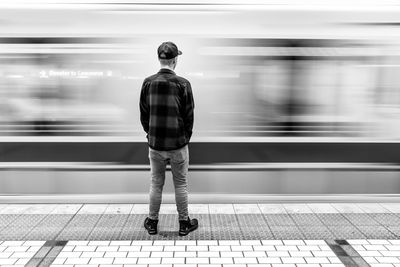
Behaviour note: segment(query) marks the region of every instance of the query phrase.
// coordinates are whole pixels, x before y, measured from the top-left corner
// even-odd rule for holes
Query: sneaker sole
[[[153,235],[157,234],[157,231],[153,232],[151,232],[151,231],[146,225],[145,223],[144,225],[145,229],[147,230],[148,234]]]
[[[179,236],[185,236],[194,231],[197,229],[198,229],[198,224],[195,228],[188,232],[179,232]]]

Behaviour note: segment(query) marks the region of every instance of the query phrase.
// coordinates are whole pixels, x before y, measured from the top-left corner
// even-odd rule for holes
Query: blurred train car
[[[151,1],[74,1],[67,4],[60,1],[18,1],[0,2],[0,159],[1,165],[0,192],[2,201],[127,201],[146,202],[149,182],[146,139],[139,120],[139,95],[143,79],[159,69],[156,50],[160,43],[167,40],[174,41],[182,51],[176,72],[191,81],[196,104],[194,132],[191,145],[191,167],[189,186],[193,201],[206,202],[214,195],[213,201],[245,201],[304,200],[329,201],[397,199],[400,189],[398,146],[400,135],[400,30],[400,7],[391,1],[370,1],[359,6],[356,1],[303,1],[299,3],[250,0],[168,1],[163,4]],[[173,193],[172,181],[168,178],[165,191]],[[174,201],[170,193],[165,201]]]

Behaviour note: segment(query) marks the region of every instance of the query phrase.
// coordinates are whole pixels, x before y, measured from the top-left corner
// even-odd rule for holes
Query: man
[[[189,158],[188,144],[192,134],[194,115],[194,103],[191,86],[188,80],[176,75],[174,71],[177,64],[178,55],[182,54],[174,43],[170,42],[164,42],[158,48],[158,57],[161,67],[159,72],[145,79],[142,86],[140,98],[140,104],[141,122],[144,130],[147,134],[149,149],[149,157],[151,169],[150,203],[149,208],[149,216],[145,219],[144,226],[150,235],[157,234],[158,217],[162,198],[162,192],[165,180],[165,172],[167,163],[170,163],[174,182],[176,204],[179,217],[179,235],[184,236],[198,228],[198,223],[197,219],[190,219],[188,215],[188,204],[187,181],[186,177],[188,172]]]

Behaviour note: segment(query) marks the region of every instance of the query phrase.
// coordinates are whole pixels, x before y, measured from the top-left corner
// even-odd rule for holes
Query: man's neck
[[[172,71],[174,71],[174,69],[169,66],[161,66],[161,69],[168,69]]]

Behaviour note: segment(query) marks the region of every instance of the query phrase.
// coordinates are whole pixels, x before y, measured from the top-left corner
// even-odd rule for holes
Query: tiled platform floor
[[[244,266],[254,264],[268,264],[264,266],[272,266],[269,264],[289,264],[287,267],[297,264],[304,264],[309,263],[320,264],[329,264],[329,266],[343,266],[340,260],[330,248],[323,240],[316,240],[305,242],[301,240],[271,240],[267,241],[253,240],[242,241],[236,240],[215,241],[217,240],[199,241],[191,240],[187,241],[179,240],[177,241],[134,241],[131,243],[124,241],[117,242],[113,241],[108,243],[80,241],[69,242],[55,260],[53,266],[60,264],[70,265],[77,264],[112,264],[121,266],[124,264],[138,264],[143,266],[161,264],[165,267],[169,267],[186,264],[191,264],[187,266],[206,265],[211,264],[215,266],[238,264],[236,266]]]
[[[159,235],[149,236],[143,227],[143,220],[147,215],[148,205],[138,204],[63,204],[38,205],[30,204],[0,204],[0,266],[121,266],[172,267],[185,266],[189,267],[216,266],[220,267],[233,266],[251,267],[255,266],[280,267],[357,267],[400,267],[400,203],[305,203],[301,204],[203,204],[189,205],[190,215],[199,219],[200,225],[198,230],[185,237],[178,237],[178,223],[175,205],[162,205],[159,226]]]
[[[148,204],[112,204],[28,205],[18,204],[0,205],[0,240],[62,240],[182,240],[228,240],[319,239],[398,239],[400,235],[400,204],[392,203],[358,203],[322,204],[314,203],[310,204],[200,204],[189,206],[190,216],[198,218],[200,223],[199,229],[186,237],[179,237],[177,232],[179,224],[175,205],[162,205],[160,213],[159,234],[154,236],[149,236],[143,227],[143,222],[147,214]]]
[[[360,240],[218,240],[188,240],[104,241],[70,241],[66,242],[38,241],[10,241],[0,242],[0,266],[25,266],[29,267],[38,266],[94,266],[100,267],[111,266],[168,267],[201,267],[205,266],[220,267],[307,267],[398,267],[400,263],[400,240],[393,240],[364,239]]]
[[[0,243],[0,266],[5,266],[9,265],[14,266],[20,265],[23,266],[28,263],[30,259],[34,257],[34,256],[39,250],[43,245],[45,241],[6,241]]]

